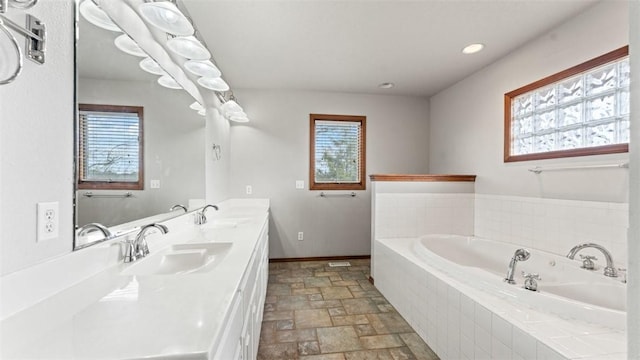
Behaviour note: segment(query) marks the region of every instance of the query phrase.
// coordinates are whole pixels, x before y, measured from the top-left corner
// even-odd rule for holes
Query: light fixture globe
[[[84,0],[79,6],[79,10],[83,17],[92,24],[101,28],[111,31],[118,32],[122,32],[122,30],[112,21],[110,17],[91,0]]]
[[[115,39],[114,42],[117,48],[126,53],[133,56],[142,57],[146,57],[148,56],[137,43],[126,34],[122,34]]]
[[[138,8],[143,18],[152,25],[168,33],[180,36],[185,36],[192,35],[195,31],[193,26],[187,17],[178,9],[176,5],[168,1],[161,1],[157,2],[141,3]]]
[[[218,77],[214,78],[204,77],[200,77],[197,81],[200,85],[208,89],[220,92],[228,91],[230,88],[229,86],[222,78]]]
[[[190,105],[190,109],[197,111],[204,111],[205,109],[197,100]]]
[[[229,117],[234,114],[240,113],[244,113],[242,107],[233,100],[227,100],[221,107],[221,111],[224,116],[228,118]]]
[[[163,75],[165,76],[161,76],[158,80],[158,83],[162,86],[166,87],[167,88],[174,89],[179,90],[177,89],[182,89],[182,86],[175,81],[171,76],[167,75]]]
[[[231,121],[240,123],[244,123],[249,122],[249,120],[248,116],[244,113],[240,114],[234,115],[228,118]]]
[[[140,68],[149,73],[156,75],[162,75],[160,76],[167,75],[167,74],[160,66],[157,62],[152,59],[148,57],[139,62],[139,64]]]
[[[177,37],[167,40],[167,47],[176,54],[186,58],[194,60],[208,60],[211,56],[210,52],[206,49],[198,39],[193,36],[187,36],[183,37]]]
[[[196,60],[189,60],[184,63],[184,67],[190,72],[197,76],[214,78],[219,77],[222,75],[220,70],[209,60],[202,61]]]

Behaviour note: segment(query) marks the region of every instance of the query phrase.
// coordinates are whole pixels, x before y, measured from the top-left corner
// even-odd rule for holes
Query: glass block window
[[[364,190],[366,185],[365,178],[365,151],[366,117],[361,116],[328,115],[310,114],[310,127],[311,131],[310,142],[310,190]]]
[[[142,127],[143,113],[143,107],[80,104],[77,131],[77,143],[78,189],[126,189],[139,190],[143,189]]]
[[[630,70],[629,66],[628,47],[624,47],[513,91],[505,94],[505,162],[614,153],[628,151],[630,110],[629,103]]]

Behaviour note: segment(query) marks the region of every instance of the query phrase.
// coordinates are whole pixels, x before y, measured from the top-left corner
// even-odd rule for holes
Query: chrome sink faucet
[[[607,264],[604,270],[604,275],[610,277],[617,277],[617,271],[614,265],[612,257],[609,251],[602,246],[598,244],[592,243],[587,243],[583,244],[580,244],[573,247],[566,256],[570,259],[574,259],[576,254],[583,249],[588,248],[593,248],[598,250],[602,252],[605,257],[606,263]]]
[[[142,258],[149,254],[148,245],[145,238],[147,231],[153,228],[159,229],[161,233],[165,234],[170,231],[166,226],[160,224],[154,223],[143,226],[140,231],[132,242],[127,242],[127,247],[125,252],[124,261],[126,263],[136,261],[137,259]]]
[[[521,248],[516,250],[509,264],[507,276],[504,279],[504,281],[510,284],[516,284],[515,280],[513,279],[515,272],[517,262],[524,261],[528,260],[530,256],[530,253],[527,249]]]
[[[97,223],[89,223],[79,228],[78,232],[78,236],[82,236],[86,234],[88,230],[95,229],[101,232],[102,232],[105,237],[105,239],[111,239],[113,236],[113,234],[108,228],[101,224]]]
[[[204,206],[201,211],[195,213],[195,217],[194,220],[195,224],[200,225],[204,224],[208,221],[207,220],[205,213],[208,208],[212,208],[216,210],[217,212],[220,208],[216,205],[207,204],[209,205]]]
[[[186,213],[188,212],[187,208],[183,205],[179,204],[177,204],[173,206],[169,209],[170,212],[175,210],[178,209],[182,209]]]

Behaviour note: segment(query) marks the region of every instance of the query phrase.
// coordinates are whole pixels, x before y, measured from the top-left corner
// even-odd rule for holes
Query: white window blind
[[[341,183],[348,184],[361,182],[360,175],[360,170],[362,159],[360,152],[362,139],[362,129],[361,122],[343,121],[321,121],[319,120],[315,122],[315,183]]]
[[[79,118],[79,159],[80,181],[88,182],[92,181],[101,182],[138,182],[139,178],[140,146],[140,119],[137,113],[117,112],[80,111]]]

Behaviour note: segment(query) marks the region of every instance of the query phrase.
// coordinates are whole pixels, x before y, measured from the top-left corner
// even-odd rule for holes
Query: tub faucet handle
[[[523,270],[522,274],[525,279],[523,287],[528,290],[533,291],[537,291],[537,287],[538,285],[536,280],[542,280],[539,275],[540,274],[534,273],[525,273]]]
[[[593,260],[597,260],[599,259],[595,256],[587,255],[580,254],[580,258],[584,261],[583,262],[582,268],[589,270],[593,270],[595,269],[595,265],[593,261]]]
[[[623,277],[623,280],[622,278],[621,282],[626,284],[627,282],[627,269],[625,268],[618,268],[618,274],[622,273]]]

